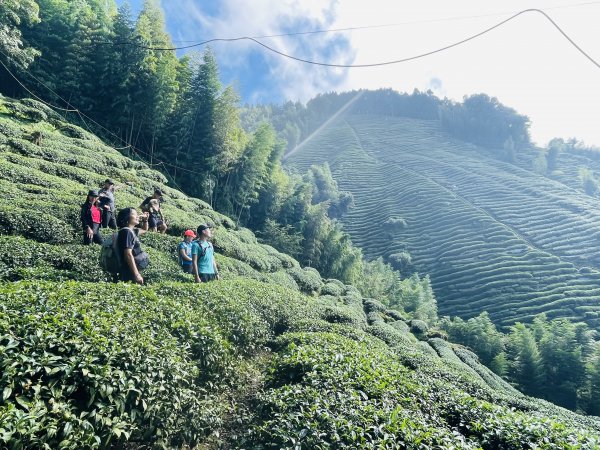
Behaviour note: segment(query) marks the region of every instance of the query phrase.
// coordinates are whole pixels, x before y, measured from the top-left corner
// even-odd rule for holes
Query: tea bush
[[[472,317],[486,310],[496,325],[509,326],[518,321],[527,321],[543,311],[551,317],[564,317],[585,322],[592,328],[600,331],[600,316],[588,313],[600,311],[598,284],[600,277],[600,222],[585,220],[600,213],[597,200],[583,194],[578,172],[582,165],[600,174],[600,160],[568,151],[560,152],[557,163],[559,170],[549,176],[541,176],[531,171],[531,162],[541,153],[539,148],[522,148],[514,165],[499,161],[490,150],[471,145],[447,135],[437,122],[406,118],[348,114],[332,123],[286,160],[286,166],[301,173],[316,164],[329,164],[333,177],[342,189],[351,191],[357,204],[340,219],[355,245],[360,246],[368,260],[379,258],[392,262],[405,275],[416,269],[431,276],[441,315]],[[590,267],[589,273],[580,273],[580,267]]]
[[[300,288],[302,292],[309,293],[319,293],[322,286],[322,282],[321,278],[319,274],[316,270],[312,268],[307,268],[293,267],[286,270],[289,275],[291,275]]]
[[[326,280],[326,281],[321,290],[321,294],[324,295],[341,296],[344,292],[344,287],[343,283],[342,283],[337,280],[334,280],[338,283],[333,282],[333,280]]]
[[[379,341],[367,338],[360,342],[330,333],[313,332],[286,334],[277,340],[277,356],[272,363],[271,375],[267,381],[265,392],[257,397],[256,413],[245,443],[248,447],[265,449],[328,448],[405,448],[412,449],[435,448],[511,449],[530,448],[562,449],[573,448],[597,448],[599,432],[564,425],[552,419],[539,417],[507,407],[495,405],[464,393],[449,379],[426,378],[406,368],[392,351]]]
[[[2,286],[3,301],[0,305],[1,384],[2,400],[0,408],[0,442],[9,447],[20,446],[28,448],[73,448],[120,445],[126,441],[174,445],[197,442],[218,424],[219,403],[208,386],[198,380],[213,377],[229,364],[230,346],[214,328],[188,304],[156,295],[150,291],[124,285],[76,284],[36,284],[13,284]]]
[[[0,448],[253,448],[315,448],[595,448],[600,430],[598,419],[575,415],[545,402],[522,396],[479,363],[472,353],[435,337],[436,330],[382,304],[379,298],[364,300],[356,288],[332,279],[324,280],[314,268],[301,268],[296,260],[258,242],[252,234],[204,203],[165,185],[165,178],[145,164],[126,157],[34,101],[17,102],[0,97],[0,305]],[[109,176],[121,186],[116,195],[117,207],[136,206],[158,186],[163,190],[169,235],[147,233],[140,239],[152,262],[143,273],[147,286],[107,283],[109,277],[98,268],[99,245],[82,246],[78,212],[88,189],[97,187]],[[223,282],[194,285],[178,266],[176,249],[184,230],[202,223],[216,225],[214,241]],[[35,144],[36,132],[43,138]]]
[[[238,355],[251,355],[261,349],[275,336],[301,317],[308,318],[315,314],[299,294],[264,284],[238,279],[211,285],[169,284],[156,285],[152,290],[125,284],[93,283],[15,283],[0,285],[2,300],[0,304],[0,391],[2,395],[0,406],[0,442],[7,446],[66,448],[121,446],[125,441],[171,445],[195,444],[221,425],[223,410],[220,397],[233,370]]]

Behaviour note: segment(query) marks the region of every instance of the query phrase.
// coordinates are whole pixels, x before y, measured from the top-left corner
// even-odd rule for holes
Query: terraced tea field
[[[595,200],[564,184],[494,158],[489,151],[455,139],[443,132],[437,122],[398,118],[348,116],[333,123],[287,158],[286,163],[303,169],[315,163],[328,162],[340,187],[353,193],[356,206],[343,219],[345,228],[368,257],[389,256],[407,249],[418,272],[430,274],[441,313],[469,317],[486,310],[497,323],[504,325],[530,320],[535,314],[546,312],[549,317],[583,319],[596,329],[600,328],[600,208]],[[407,225],[393,230],[384,223],[391,218],[403,218]]]

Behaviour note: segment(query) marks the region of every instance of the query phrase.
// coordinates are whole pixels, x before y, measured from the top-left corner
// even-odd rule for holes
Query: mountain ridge
[[[286,160],[286,164],[302,169],[314,163],[328,163],[341,188],[354,194],[356,207],[341,219],[353,240],[371,259],[383,253],[388,259],[396,252],[407,250],[419,271],[431,275],[441,313],[471,317],[490,307],[490,315],[499,324],[508,325],[519,320],[528,322],[536,313],[547,312],[550,317],[565,317],[582,320],[597,328],[599,324],[596,308],[598,297],[594,284],[584,285],[585,279],[598,280],[597,240],[600,212],[592,200],[562,183],[487,156],[490,152],[471,144],[462,142],[444,132],[437,122],[406,118],[347,114],[308,142]],[[482,307],[452,309],[447,302],[461,295],[468,303],[470,290],[481,290],[479,281],[450,281],[450,274],[456,278],[461,271],[485,274],[489,269],[498,270],[511,265],[516,275],[512,284],[508,273],[504,278],[510,284],[501,289],[513,289],[519,299],[511,302],[506,292],[495,292],[492,283],[487,292],[474,297],[473,302],[483,301]],[[562,299],[566,310],[568,300],[581,309],[571,312],[539,306],[517,312],[520,302],[532,302],[537,297],[548,297],[558,288],[558,294],[553,300]],[[541,278],[538,271],[543,269],[542,259],[564,274],[553,283],[551,272]],[[404,218],[407,226],[391,232],[384,227],[385,221],[395,217]],[[493,305],[498,309],[508,305],[516,314],[512,317],[495,313]],[[573,289],[581,291],[586,295],[575,297],[570,293]],[[500,282],[484,278],[481,284]],[[560,232],[569,231],[568,239],[563,239]],[[445,228],[434,225],[442,219]],[[518,269],[519,264],[529,269],[525,272]]]

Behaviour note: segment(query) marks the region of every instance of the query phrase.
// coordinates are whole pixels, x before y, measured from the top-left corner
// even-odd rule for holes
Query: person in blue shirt
[[[184,240],[178,246],[178,255],[179,263],[185,273],[191,274],[193,273],[192,266],[192,248],[193,244],[192,240],[197,235],[191,230],[186,230],[184,233]]]
[[[196,283],[218,280],[219,278],[218,268],[214,256],[214,246],[208,241],[212,236],[211,227],[205,224],[201,224],[197,229],[197,240],[193,242],[192,249],[192,268]]]

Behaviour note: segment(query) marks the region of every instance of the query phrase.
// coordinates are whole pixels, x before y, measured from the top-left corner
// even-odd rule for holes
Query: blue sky
[[[324,7],[318,6],[316,1],[307,8],[300,5],[310,3],[302,0],[287,2],[290,8],[270,8],[271,1],[248,2],[244,1],[164,0],[159,2],[165,14],[167,28],[176,46],[183,46],[214,38],[231,38],[241,36],[259,36],[329,28],[335,19],[333,8],[323,1]],[[222,80],[226,85],[232,84],[241,95],[243,103],[283,102],[289,99],[306,101],[319,92],[332,91],[342,82],[347,71],[334,71],[297,64],[281,66],[281,58],[250,42],[221,43],[217,42],[210,45],[216,55]],[[261,38],[262,42],[295,55],[327,61],[342,54],[342,60],[350,63],[353,55],[349,40],[343,34],[315,35],[290,38]],[[143,0],[128,0],[136,16],[143,4]],[[198,47],[189,51],[201,52],[205,47]],[[124,0],[117,0],[117,4],[122,4]]]
[[[391,88],[401,91],[432,89],[438,96],[460,100],[466,95],[484,92],[531,118],[533,140],[543,145],[553,137],[576,137],[590,144],[600,145],[600,71],[580,54],[540,14],[525,14],[481,38],[436,55],[408,63],[368,69],[333,69],[307,65],[275,55],[248,41],[212,44],[221,72],[222,82],[233,85],[247,103],[293,100],[307,101],[318,93],[336,90]],[[542,8],[591,56],[600,61],[600,2],[579,0],[452,0],[422,0],[418,2],[402,0],[161,0],[169,32],[178,46],[208,39],[266,35],[323,29],[383,25],[389,26],[369,29],[288,37],[262,38],[262,42],[286,53],[307,59],[326,62],[363,64],[404,58],[445,46],[486,29],[516,12],[528,8]],[[143,0],[129,0],[135,12]]]

